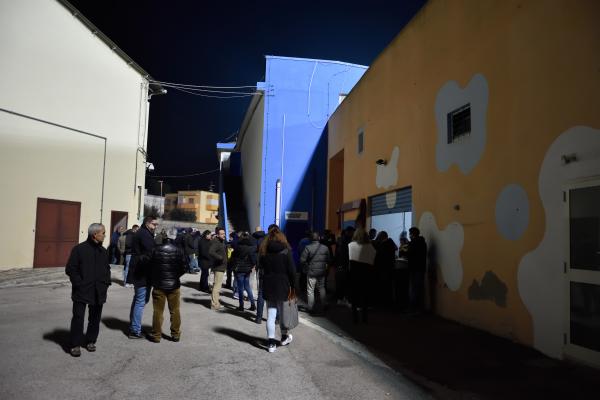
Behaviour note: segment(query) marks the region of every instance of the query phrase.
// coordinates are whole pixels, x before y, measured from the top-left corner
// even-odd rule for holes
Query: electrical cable
[[[224,91],[216,90],[204,89],[192,88],[182,87],[175,85],[166,85],[165,83],[164,87],[169,88],[177,89],[186,90],[194,92],[211,93],[233,94],[254,94],[255,92],[256,91],[251,92],[245,91],[237,92],[239,91]]]
[[[233,89],[252,88],[256,89],[256,85],[238,86],[218,86],[196,85],[182,84],[170,82],[166,82],[154,80],[150,80],[149,82],[164,85],[171,85],[185,87],[190,88],[213,89]]]
[[[204,175],[216,172],[220,170],[219,168],[211,170],[197,173],[182,175],[161,176],[148,176],[151,178],[181,178],[197,176]]]
[[[261,94],[258,92],[250,93],[239,95],[225,96],[209,95],[195,92],[184,89],[178,88],[174,88],[172,89],[176,90],[193,95],[201,97],[210,98],[224,99],[239,98],[251,97],[257,94]]]

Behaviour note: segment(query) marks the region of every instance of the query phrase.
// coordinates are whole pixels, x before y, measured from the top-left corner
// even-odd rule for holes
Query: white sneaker
[[[286,337],[286,338],[281,341],[281,346],[285,346],[289,344],[293,341],[293,335],[288,333]]]
[[[271,353],[275,352],[276,350],[276,344],[274,342],[270,342],[272,343],[269,343],[268,348],[268,352]]]

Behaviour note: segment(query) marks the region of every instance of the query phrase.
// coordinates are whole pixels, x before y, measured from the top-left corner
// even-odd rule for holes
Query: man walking
[[[211,309],[216,310],[220,310],[221,307],[220,302],[220,291],[222,286],[224,273],[226,272],[227,266],[227,252],[225,240],[226,236],[225,233],[225,229],[221,227],[216,227],[216,237],[211,241],[211,245],[209,249],[209,254],[211,258],[213,266],[212,267],[214,274],[214,280],[211,298]]]
[[[146,303],[148,303],[150,294],[150,282],[148,278],[148,266],[155,243],[154,238],[154,234],[157,224],[156,217],[150,216],[145,217],[141,228],[135,234],[132,245],[132,259],[128,272],[127,283],[133,283],[134,287],[134,294],[131,307],[130,318],[129,339],[136,339],[142,338],[141,327],[143,312]]]
[[[327,265],[330,261],[330,256],[329,249],[324,245],[320,243],[320,238],[317,232],[311,233],[311,242],[304,249],[301,255],[300,260],[304,272],[307,276],[307,292],[308,308],[310,312],[315,312],[315,295],[314,297],[315,287],[317,287],[319,294],[321,307],[325,308],[326,304],[325,287],[325,278],[327,270]]]
[[[171,340],[177,343],[180,339],[181,334],[180,299],[180,277],[184,274],[187,267],[188,261],[181,249],[174,245],[169,237],[166,242],[161,245],[156,246],[152,252],[150,263],[153,305],[153,315],[152,332],[149,338],[153,343],[159,343],[162,336],[162,327],[165,302],[167,302],[170,314],[170,326]]]
[[[70,327],[71,337],[71,343],[70,354],[74,357],[79,357],[81,353],[80,346],[85,345],[86,349],[91,352],[96,351],[96,342],[99,332],[99,327],[103,305],[106,301],[108,287],[111,283],[110,276],[109,253],[102,245],[105,238],[105,227],[98,223],[94,223],[89,226],[87,240],[75,246],[72,250],[66,266],[66,273],[69,277],[72,285],[73,314]],[[83,335],[86,305],[89,312],[87,332]]]

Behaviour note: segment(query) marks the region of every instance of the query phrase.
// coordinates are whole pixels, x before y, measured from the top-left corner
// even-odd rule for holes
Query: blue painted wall
[[[340,94],[347,94],[363,75],[367,67],[332,61],[266,56],[264,125],[263,138],[263,166],[261,184],[260,215],[261,224],[264,228],[275,222],[276,202],[276,181],[282,179],[282,200],[280,222],[291,242],[295,243],[305,229],[323,230],[325,223],[325,204],[327,161],[327,148],[326,125],[329,118],[338,106]],[[309,220],[305,222],[285,222],[285,211],[301,211],[309,213]]]

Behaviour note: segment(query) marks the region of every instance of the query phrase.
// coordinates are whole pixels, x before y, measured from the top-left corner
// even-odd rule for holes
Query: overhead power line
[[[217,169],[195,173],[191,174],[181,175],[159,176],[150,176],[148,177],[155,178],[181,178],[197,176],[204,175],[212,173],[219,171],[218,167]]]
[[[163,85],[168,85],[184,87],[189,88],[214,89],[235,89],[252,88],[256,89],[256,85],[236,86],[216,86],[198,85],[182,84],[171,82],[158,81],[154,80],[150,80],[151,83],[155,83]]]

